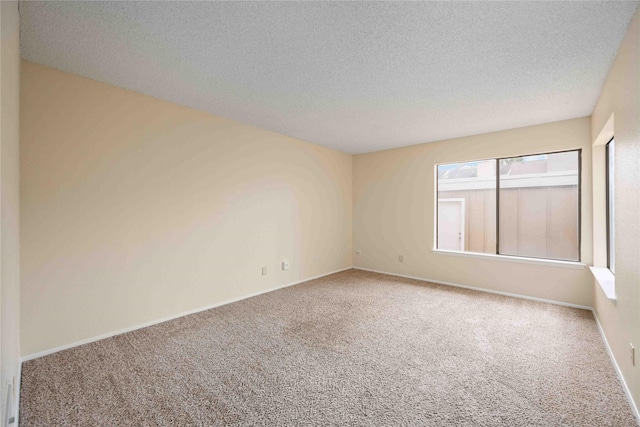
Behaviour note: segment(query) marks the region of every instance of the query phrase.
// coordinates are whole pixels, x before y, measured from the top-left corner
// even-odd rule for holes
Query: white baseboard
[[[609,344],[603,329],[596,312],[593,309],[592,311],[601,336],[604,343],[609,356],[611,360],[619,380],[636,419],[636,421],[640,426],[640,414],[636,405],[633,399],[632,395],[624,378],[621,370],[615,359],[614,354]]]
[[[470,286],[449,282],[413,276],[404,275],[354,266],[354,269],[372,272],[382,274],[416,280],[426,282],[434,283],[477,291],[500,295],[546,303],[588,310],[591,311],[592,307],[563,302],[524,295],[500,291],[492,290],[484,288]]]
[[[21,362],[25,362],[31,360],[75,347],[115,336],[175,319],[239,301],[277,290],[313,280],[333,274],[352,269],[354,267],[351,266],[294,282],[267,289],[247,295],[242,296],[183,312],[140,324],[79,341],[39,352],[22,357]]]
[[[21,382],[22,360],[20,360],[18,364],[18,372],[16,380],[18,384],[13,384],[16,389],[16,402],[14,402],[15,411],[14,418],[15,416],[13,427],[19,427],[19,408],[20,400]]]

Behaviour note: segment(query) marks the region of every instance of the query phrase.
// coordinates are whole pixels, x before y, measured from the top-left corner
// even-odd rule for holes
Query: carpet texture
[[[20,426],[223,426],[232,425],[297,426],[335,425],[382,426],[635,426],[635,421],[596,326],[591,312],[355,270],[351,270],[29,361],[23,365]]]

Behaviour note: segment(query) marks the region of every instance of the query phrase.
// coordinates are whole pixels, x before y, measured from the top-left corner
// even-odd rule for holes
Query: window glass
[[[487,253],[496,254],[496,159],[484,161],[439,165],[437,170],[438,176],[437,249]]]
[[[574,261],[579,260],[579,151],[525,156],[500,159],[499,192],[499,254]]]
[[[615,208],[614,204],[615,184],[614,174],[615,170],[614,162],[615,156],[615,142],[613,139],[606,145],[607,169],[607,240],[607,267],[615,274]]]
[[[580,150],[437,165],[436,249],[471,252],[574,261],[580,261]]]

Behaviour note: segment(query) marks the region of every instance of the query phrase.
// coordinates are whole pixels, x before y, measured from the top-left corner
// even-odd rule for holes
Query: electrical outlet
[[[267,275],[267,267],[262,267],[262,273],[263,277],[265,275]]]
[[[356,255],[359,256],[360,256],[362,252],[359,248],[357,251],[356,249]]]
[[[286,260],[282,262],[282,270],[285,271],[290,269],[290,262]]]
[[[403,259],[403,255],[399,255],[399,262],[403,262],[404,258]]]
[[[635,366],[635,348],[631,342],[630,344],[630,355],[632,366]]]

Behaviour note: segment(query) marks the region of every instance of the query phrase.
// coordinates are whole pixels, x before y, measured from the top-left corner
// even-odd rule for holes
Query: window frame
[[[613,159],[615,162],[615,136],[612,136],[610,140],[605,145],[605,177],[606,195],[605,199],[606,211],[606,266],[615,276],[615,247],[611,247],[612,233],[615,238],[615,223],[612,224],[612,216],[610,207],[616,201],[612,199],[612,195],[615,199],[615,185],[613,189],[613,196],[611,193],[611,178],[612,180],[610,165],[610,145],[613,141]],[[612,254],[614,262],[612,266]],[[613,172],[615,174],[615,166]]]
[[[467,254],[487,256],[492,256],[527,259],[545,261],[568,263],[582,263],[582,171],[583,167],[582,162],[582,147],[562,150],[533,153],[499,157],[438,163],[435,164],[435,207],[434,211],[435,221],[435,226],[434,230],[435,236],[435,250],[450,252],[458,254]],[[500,247],[500,161],[507,159],[520,158],[532,156],[557,154],[558,153],[576,152],[578,156],[578,182],[577,189],[578,193],[577,202],[577,259],[565,259],[503,254],[499,253]],[[467,251],[452,251],[438,248],[438,200],[439,196],[438,179],[438,166],[483,161],[496,161],[495,177],[496,183],[495,189],[496,195],[496,247],[494,253],[490,253]]]

